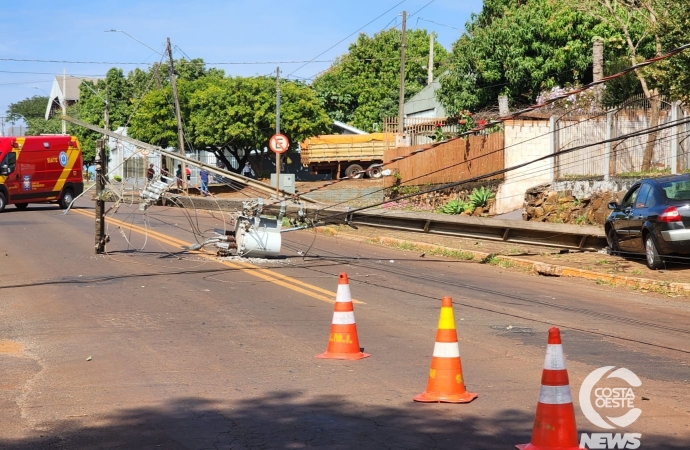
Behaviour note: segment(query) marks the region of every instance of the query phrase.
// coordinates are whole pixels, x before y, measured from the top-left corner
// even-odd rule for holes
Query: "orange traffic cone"
[[[426,391],[414,397],[414,401],[427,402],[467,403],[477,398],[478,394],[467,392],[465,389],[458,343],[451,298],[445,296],[443,299],[429,377]]]
[[[339,282],[337,291],[333,317],[327,351],[324,353],[316,356],[316,358],[337,359],[356,360],[371,356],[360,351],[351,295],[347,276],[346,272],[339,275]]]
[[[559,329],[553,326],[549,331],[548,342],[542,378],[541,387],[532,434],[531,443],[527,444],[515,445],[520,450],[579,450],[576,426],[573,406]]]

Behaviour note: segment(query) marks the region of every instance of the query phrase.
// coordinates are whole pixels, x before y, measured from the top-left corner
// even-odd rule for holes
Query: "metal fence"
[[[642,173],[644,153],[649,142],[653,146],[650,172],[682,172],[690,169],[690,159],[688,155],[690,144],[687,139],[689,129],[686,123],[665,129],[653,134],[644,132],[655,126],[664,126],[688,116],[688,112],[678,103],[672,103],[660,96],[651,101],[641,96],[629,100],[619,107],[599,114],[585,115],[574,113],[566,114],[554,120],[554,151],[560,151],[582,146],[587,147],[573,152],[557,156],[555,164],[555,178],[559,179],[586,176],[610,176]],[[640,135],[608,144],[600,142],[640,131]]]
[[[412,185],[438,184],[453,182],[476,176],[488,174],[504,168],[504,135],[501,131],[486,135],[472,136],[462,139],[460,138],[441,143],[420,153],[416,153],[414,157],[403,159],[385,167],[398,171],[401,183],[408,183]],[[429,147],[429,144],[410,147],[404,147],[386,150],[384,160],[389,161],[397,157],[408,155],[416,150]],[[395,177],[386,177],[386,184],[389,185],[395,182]],[[504,175],[499,175],[491,179],[502,179]]]
[[[410,145],[415,146],[427,144],[435,142],[436,132],[437,126],[440,125],[443,132],[446,137],[455,137],[459,132],[459,128],[457,124],[449,124],[447,118],[425,118],[421,117],[411,118],[404,118],[404,126],[405,133],[409,138]],[[383,128],[383,132],[390,133],[398,133],[398,117],[389,117],[384,119]]]

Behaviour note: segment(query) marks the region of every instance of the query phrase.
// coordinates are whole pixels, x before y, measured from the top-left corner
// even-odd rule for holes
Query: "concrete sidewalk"
[[[518,270],[546,276],[576,277],[593,281],[599,284],[607,284],[626,287],[643,292],[655,292],[674,297],[690,297],[690,265],[680,264],[669,264],[665,270],[651,270],[647,268],[643,257],[625,258],[609,255],[604,248],[598,252],[584,252],[538,246],[444,236],[421,233],[401,232],[392,230],[367,227],[360,227],[356,230],[346,226],[333,226],[317,229],[322,233],[348,239],[380,245],[415,253],[421,257],[441,256],[465,260],[471,262],[494,265],[506,269]]]

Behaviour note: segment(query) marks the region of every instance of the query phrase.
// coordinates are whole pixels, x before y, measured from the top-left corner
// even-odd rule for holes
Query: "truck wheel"
[[[377,179],[382,177],[383,167],[380,163],[374,163],[369,166],[367,170],[368,177],[373,179]]]
[[[363,170],[362,166],[358,164],[351,164],[346,168],[345,172],[345,176],[349,178],[357,179],[362,178],[363,174],[364,173],[361,173]]]
[[[59,201],[59,204],[60,208],[65,209],[70,205],[73,200],[73,193],[71,188],[67,188],[65,189],[64,189],[61,197]]]
[[[6,199],[5,195],[1,192],[0,193],[0,212],[1,212],[5,209],[6,203]]]
[[[29,204],[27,203],[21,203],[19,204],[15,204],[15,207],[19,210],[26,210]]]

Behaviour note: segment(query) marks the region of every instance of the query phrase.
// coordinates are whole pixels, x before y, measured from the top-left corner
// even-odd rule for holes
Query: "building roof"
[[[45,116],[46,120],[48,120],[54,105],[61,105],[64,100],[68,103],[73,103],[79,100],[80,92],[80,86],[83,81],[97,82],[100,79],[91,77],[81,77],[66,75],[56,75],[51,90]]]
[[[439,80],[434,80],[433,82],[425,87],[419,92],[404,103],[404,115],[410,117],[418,116],[444,118],[447,112],[436,98],[436,92],[441,86]]]
[[[334,120],[333,122],[334,126],[343,130],[351,134],[357,134],[361,135],[363,134],[367,134],[367,132],[365,131],[349,125],[345,123],[340,121]]]

